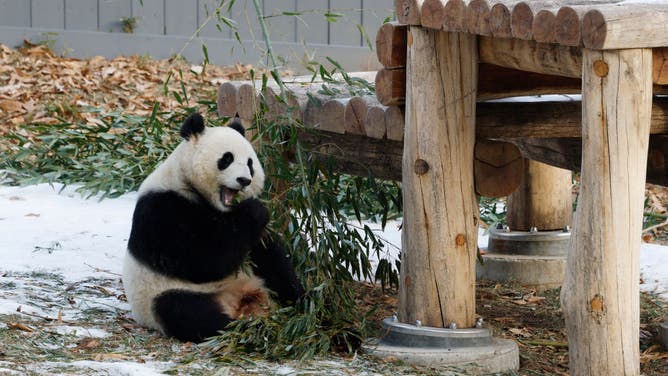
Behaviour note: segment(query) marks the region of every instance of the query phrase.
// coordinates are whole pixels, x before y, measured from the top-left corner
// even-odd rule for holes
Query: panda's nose
[[[247,178],[243,177],[239,177],[235,180],[243,187],[245,187],[251,184],[251,180]]]

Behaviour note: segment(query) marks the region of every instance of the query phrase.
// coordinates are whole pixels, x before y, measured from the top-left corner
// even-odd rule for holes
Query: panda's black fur
[[[260,313],[267,309],[270,289],[279,304],[295,302],[303,293],[303,289],[286,254],[283,242],[268,235],[266,229],[270,216],[266,208],[257,198],[264,182],[264,173],[250,144],[243,136],[243,126],[235,120],[227,129],[205,127],[203,117],[194,113],[185,121],[180,131],[184,141],[156,171],[150,175],[142,185],[135,209],[124,268],[123,282],[135,319],[142,324],[184,341],[199,341],[216,334],[232,321],[242,315]],[[241,267],[248,257],[251,261],[252,273],[247,273]],[[232,203],[230,196],[241,196],[236,204]]]

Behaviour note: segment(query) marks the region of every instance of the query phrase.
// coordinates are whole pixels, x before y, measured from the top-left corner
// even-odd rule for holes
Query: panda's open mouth
[[[239,190],[232,189],[222,185],[220,193],[220,198],[224,205],[227,206],[231,206]]]

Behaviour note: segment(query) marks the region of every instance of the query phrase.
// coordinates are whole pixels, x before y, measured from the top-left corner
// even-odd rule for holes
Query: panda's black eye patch
[[[234,155],[230,152],[226,152],[218,161],[217,163],[218,169],[222,171],[223,170],[227,168],[234,160]]]
[[[254,176],[254,172],[253,163],[252,159],[249,158],[247,164],[248,167],[250,171],[251,176]]]

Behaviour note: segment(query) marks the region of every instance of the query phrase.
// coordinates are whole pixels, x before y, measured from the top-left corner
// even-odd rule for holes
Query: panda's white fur
[[[158,168],[145,179],[139,190],[140,195],[148,191],[173,190],[179,192],[185,197],[196,199],[196,195],[192,190],[188,183],[198,189],[212,205],[222,211],[228,211],[229,207],[224,205],[220,198],[219,192],[221,185],[236,189],[243,188],[235,181],[239,177],[245,177],[252,180],[250,186],[239,192],[241,199],[258,196],[263,189],[265,177],[262,167],[252,146],[244,136],[234,129],[227,127],[218,127],[214,128],[206,127],[202,135],[194,135],[192,140],[183,141]],[[217,169],[216,162],[221,155],[220,150],[230,151],[235,157],[234,162],[222,172]],[[253,162],[255,173],[251,178],[246,162],[250,158]]]
[[[205,293],[215,293],[225,313],[232,318],[238,318],[241,313],[261,313],[268,303],[268,295],[262,280],[250,273],[240,272],[223,280],[209,283],[199,284],[169,277],[153,271],[138,262],[132,255],[128,254],[124,259],[123,272],[123,282],[128,303],[131,307],[133,319],[140,325],[163,331],[162,327],[157,321],[152,308],[153,301],[157,296],[165,291],[176,289]],[[251,307],[243,307],[247,311],[240,312],[238,302],[244,294],[261,294],[258,300],[258,305]]]
[[[244,136],[239,124],[234,127],[204,127],[202,118],[197,113],[186,120],[181,132],[185,139],[172,153],[141,185],[123,270],[125,292],[134,319],[142,325],[157,329],[183,340],[200,340],[224,328],[224,324],[241,316],[264,312],[270,303],[267,287],[274,290],[282,302],[293,301],[304,292],[285,254],[282,243],[269,239],[260,240],[269,217],[266,209],[256,198],[262,191],[265,177],[263,169],[251,144]],[[254,265],[254,272],[239,268],[249,252]],[[231,201],[232,193],[237,195],[236,201]]]

